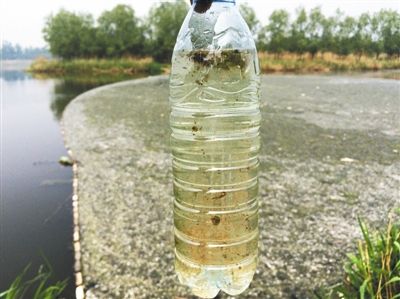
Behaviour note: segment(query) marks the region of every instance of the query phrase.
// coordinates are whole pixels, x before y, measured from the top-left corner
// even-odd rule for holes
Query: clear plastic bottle
[[[181,28],[173,53],[170,83],[170,102],[171,108],[170,123],[172,131],[171,144],[173,159],[174,191],[175,266],[180,282],[190,287],[195,295],[205,298],[214,298],[220,290],[232,295],[237,295],[247,289],[255,273],[258,256],[258,155],[260,146],[259,133],[260,122],[259,95],[260,78],[257,54],[252,35],[237,8],[234,0],[205,1],[197,0],[192,6]]]

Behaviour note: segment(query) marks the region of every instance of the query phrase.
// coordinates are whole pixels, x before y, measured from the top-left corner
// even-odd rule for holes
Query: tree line
[[[175,2],[162,2],[152,7],[145,18],[136,17],[133,7],[126,5],[118,5],[110,11],[104,11],[96,21],[91,14],[82,14],[61,10],[57,14],[48,16],[43,32],[44,37],[52,54],[65,59],[90,57],[109,58],[125,56],[151,56],[158,61],[169,61],[175,42],[177,34],[189,8],[187,2],[183,0],[175,0]],[[331,52],[341,55],[355,54],[360,55],[374,55],[378,57],[384,53],[389,56],[400,56],[400,13],[392,10],[382,10],[374,14],[364,13],[357,18],[349,16],[338,10],[334,16],[324,16],[319,6],[307,12],[304,8],[298,8],[293,18],[286,10],[276,10],[269,17],[265,26],[257,19],[254,9],[243,3],[239,8],[255,38],[259,50],[275,53],[290,52],[300,54],[308,52],[314,55],[320,52]]]
[[[399,12],[392,10],[382,10],[374,14],[364,13],[357,18],[346,16],[342,11],[337,10],[335,15],[330,17],[324,16],[319,6],[308,12],[303,8],[298,9],[294,18],[291,20],[289,14],[284,10],[277,10],[272,13],[268,20],[268,24],[257,32],[259,49],[265,50],[276,53],[280,53],[286,51],[301,54],[307,52],[314,56],[317,52],[332,52],[339,55],[346,55],[350,54],[363,55],[374,55],[378,58],[383,52],[389,56],[400,56],[400,16]]]
[[[13,44],[7,41],[4,41],[1,47],[1,58],[5,60],[28,59],[33,59],[39,56],[45,57],[49,57],[51,56],[49,52],[46,48],[42,47],[32,47],[24,48],[22,47],[18,44]]]

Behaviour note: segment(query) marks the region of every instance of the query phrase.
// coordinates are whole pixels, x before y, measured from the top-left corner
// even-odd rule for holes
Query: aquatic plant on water
[[[14,280],[8,289],[0,294],[0,299],[21,299],[26,298],[28,292],[33,295],[29,298],[36,299],[54,299],[58,298],[65,288],[67,284],[67,280],[59,281],[53,284],[50,284],[50,280],[53,275],[53,271],[48,261],[46,259],[46,264],[40,266],[37,273],[35,277],[31,279],[27,279],[27,273],[30,268],[30,265],[26,266],[22,272]]]

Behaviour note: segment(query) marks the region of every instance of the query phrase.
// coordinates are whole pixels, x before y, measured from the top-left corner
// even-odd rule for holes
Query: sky
[[[62,8],[75,12],[90,13],[96,18],[105,10],[110,10],[118,4],[125,4],[130,5],[134,8],[136,15],[141,17],[145,16],[151,6],[162,1],[160,0],[132,0],[128,1],[124,0],[0,0],[0,39],[19,44],[25,47],[30,46],[39,47],[47,45],[42,37],[42,29],[45,23],[45,17],[52,13],[54,14]],[[274,9],[285,9],[293,15],[297,7],[303,7],[308,10],[319,5],[325,15],[333,15],[338,7],[348,15],[357,16],[364,12],[368,12],[372,13],[384,8],[400,11],[400,0],[287,0],[237,0],[236,4],[247,3],[255,9],[257,16],[264,25],[267,21],[268,17]]]

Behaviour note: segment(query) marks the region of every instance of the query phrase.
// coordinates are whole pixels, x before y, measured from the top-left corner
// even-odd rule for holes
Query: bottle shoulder
[[[188,13],[180,30],[174,50],[174,52],[187,51],[213,51],[229,49],[238,50],[256,50],[255,44],[251,33],[246,23],[240,14],[236,6],[213,5],[209,10],[204,13],[197,13],[191,8]]]

